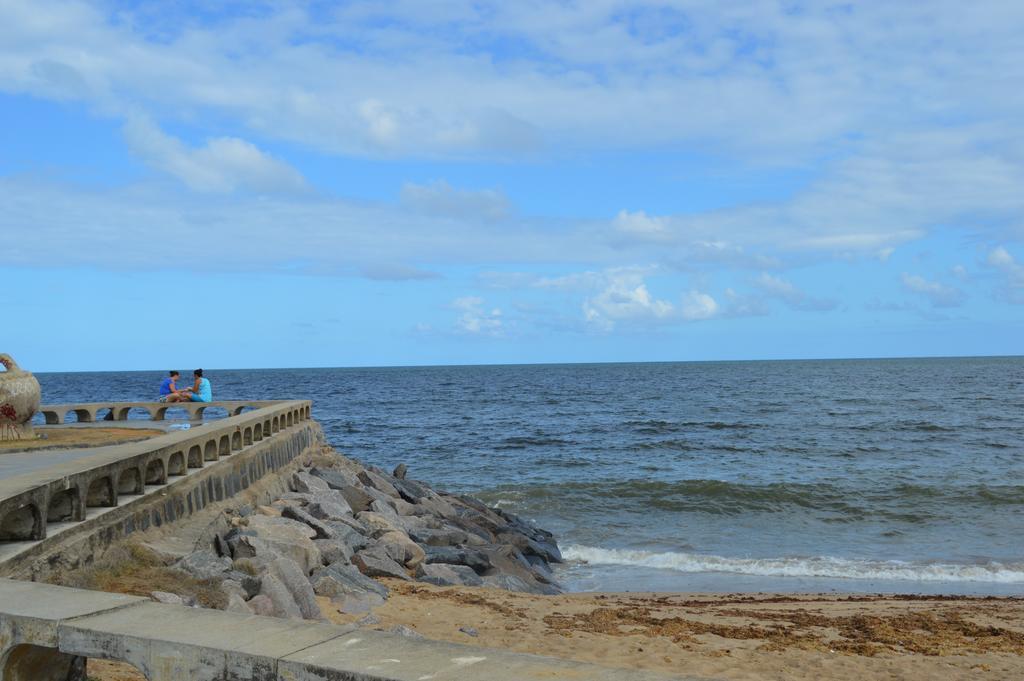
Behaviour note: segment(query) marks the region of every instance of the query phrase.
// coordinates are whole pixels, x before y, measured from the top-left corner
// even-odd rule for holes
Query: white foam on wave
[[[719,556],[677,552],[658,553],[640,550],[610,549],[571,545],[563,549],[563,556],[568,560],[596,564],[637,566],[673,570],[686,573],[721,572],[760,576],[817,577],[850,579],[943,582],[978,582],[1006,584],[1024,582],[1024,563],[1003,564],[995,562],[973,565],[941,564],[846,559],[833,557],[781,558],[729,558]]]

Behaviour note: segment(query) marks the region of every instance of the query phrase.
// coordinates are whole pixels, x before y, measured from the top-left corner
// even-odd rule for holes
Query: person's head
[[[200,367],[200,369],[196,369],[193,373],[196,378],[202,378],[203,376],[203,371]]]
[[[170,378],[175,379],[176,379],[180,376],[179,372],[175,370],[171,370],[169,373]]]

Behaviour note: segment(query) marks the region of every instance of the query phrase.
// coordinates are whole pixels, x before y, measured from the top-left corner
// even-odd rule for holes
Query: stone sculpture
[[[31,419],[40,406],[41,390],[38,381],[30,372],[22,370],[9,354],[0,353],[0,362],[6,371],[0,371],[0,440],[13,440],[30,439],[34,437]]]

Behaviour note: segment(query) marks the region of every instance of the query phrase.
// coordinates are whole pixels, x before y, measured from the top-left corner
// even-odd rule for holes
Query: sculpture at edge
[[[8,354],[0,353],[0,362],[6,370],[0,372],[0,440],[13,440],[30,439],[34,437],[34,431],[30,421],[40,406],[41,392],[39,383],[31,373],[23,370],[17,364]]]

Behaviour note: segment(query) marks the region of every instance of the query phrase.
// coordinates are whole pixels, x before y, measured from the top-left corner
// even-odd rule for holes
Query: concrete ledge
[[[91,562],[93,556],[101,554],[110,544],[135,532],[172,523],[201,511],[210,504],[229,499],[268,475],[285,469],[307,451],[315,451],[324,436],[316,421],[308,421],[292,427],[219,460],[159,486],[147,486],[145,494],[120,499],[117,507],[89,509],[83,521],[58,524],[44,540],[0,543],[0,576],[41,580],[56,569],[70,569]]]
[[[146,599],[0,579],[0,681],[20,681],[23,677],[8,664],[17,646],[38,646],[58,660],[89,657],[125,661],[139,668],[150,681],[459,681],[528,681],[533,680],[654,681],[678,678],[631,670],[620,670],[562,660],[432,641],[407,639],[401,636],[326,624],[303,622],[152,603]]]

